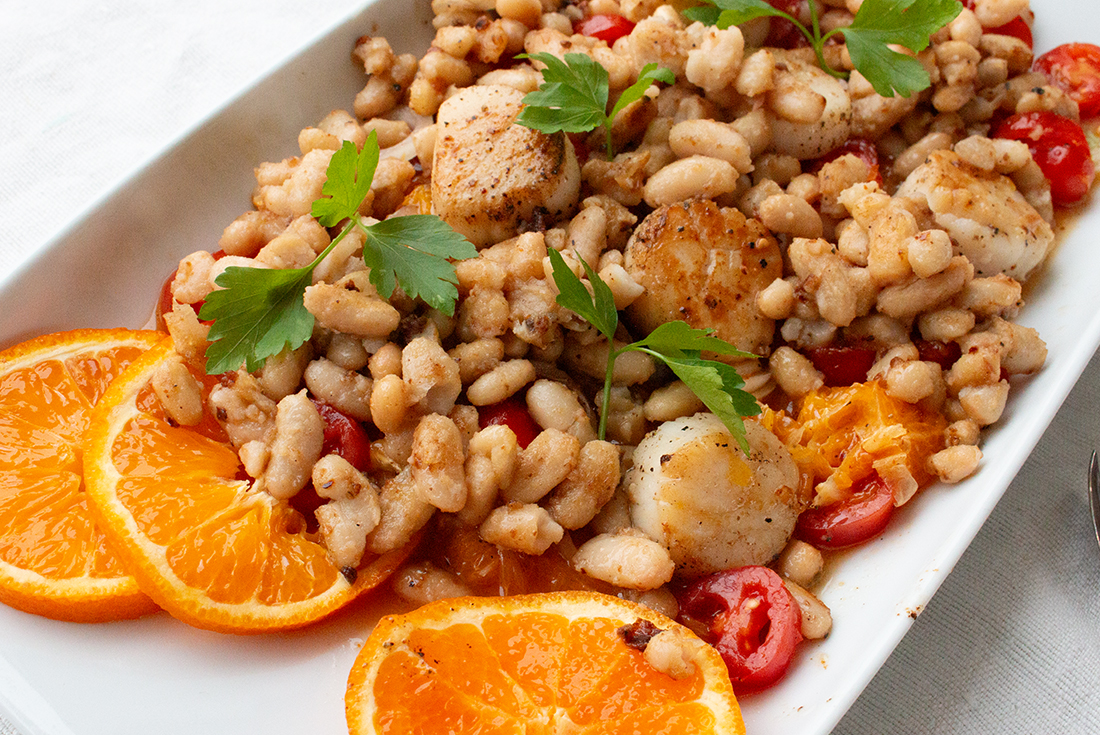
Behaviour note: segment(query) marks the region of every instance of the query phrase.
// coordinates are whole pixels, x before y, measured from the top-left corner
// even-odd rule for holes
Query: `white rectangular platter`
[[[253,166],[295,153],[297,132],[336,107],[348,107],[365,79],[348,57],[357,36],[376,33],[387,36],[398,50],[422,54],[433,34],[426,1],[378,0],[338,25],[309,49],[282,65],[126,182],[16,273],[0,276],[0,347],[43,332],[80,327],[139,326],[146,321],[162,280],[185,254],[197,249],[213,249],[223,227],[249,206]],[[271,735],[344,732],[343,693],[347,672],[370,623],[364,614],[355,610],[304,632],[253,638],[229,637],[192,629],[161,613],[138,621],[91,626],[58,623],[0,607],[0,712],[24,735],[265,732]],[[770,691],[741,701],[750,734],[789,733],[820,735],[829,732],[884,661],[963,552],[1054,415],[1100,341],[1100,252],[1093,243],[1100,228],[1100,207],[1093,207],[1080,217],[1028,294],[1020,322],[1038,329],[1051,350],[1043,372],[1015,389],[1003,422],[986,437],[984,469],[957,487],[933,486],[899,512],[884,538],[835,559],[820,594],[833,611],[835,627],[828,640],[803,647],[789,678]],[[1091,0],[1034,0],[1038,49],[1073,40],[1100,42],[1100,24],[1093,20]]]

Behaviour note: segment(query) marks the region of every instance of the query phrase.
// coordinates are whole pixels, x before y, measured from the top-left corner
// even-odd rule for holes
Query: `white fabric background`
[[[273,61],[345,12],[348,0],[190,0],[186,3],[127,0],[104,2],[49,0],[32,3],[0,0],[0,283],[41,247],[133,170],[265,72]],[[895,733],[1062,733],[1074,735],[1100,732],[1100,556],[1088,517],[1084,485],[1088,453],[1100,439],[1100,358],[1095,359],[979,536],[891,658],[836,729],[834,735],[891,735]],[[11,727],[0,719],[0,734]],[[1087,36],[1100,42],[1100,30]]]

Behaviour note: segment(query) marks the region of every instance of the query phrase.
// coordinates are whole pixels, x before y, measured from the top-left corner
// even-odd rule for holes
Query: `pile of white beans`
[[[945,417],[943,448],[929,459],[930,474],[953,483],[978,469],[980,431],[1001,417],[1013,377],[1041,369],[1047,350],[1035,331],[1014,323],[1026,280],[1038,270],[1053,242],[1050,188],[1023,143],[985,137],[995,112],[1051,109],[1075,117],[1075,103],[1030,71],[1031,50],[1017,39],[982,32],[1027,11],[1026,0],[981,0],[934,36],[920,58],[933,87],[909,98],[881,98],[852,66],[843,44],[826,48],[830,65],[853,73],[843,82],[818,69],[811,51],[766,48],[767,19],[723,30],[686,21],[674,7],[649,0],[434,0],[436,38],[424,57],[395,53],[381,37],[363,37],[353,51],[368,79],[349,111],[336,110],[299,135],[300,155],[258,166],[252,208],[227,227],[219,245],[225,257],[197,251],[181,261],[165,321],[181,361],[156,382],[164,404],[179,423],[193,426],[207,410],[220,420],[258,490],[285,504],[310,488],[321,497],[314,534],[344,570],[405,544],[426,528],[427,549],[398,574],[393,587],[411,602],[536,588],[549,580],[613,591],[675,616],[669,581],[745,564],[772,564],[786,579],[804,611],[804,635],[817,638],[829,631],[828,611],[808,590],[822,566],[820,552],[790,537],[799,514],[813,503],[783,442],[751,420],[746,458],[691,391],[643,353],[627,353],[615,365],[605,440],[596,438],[598,400],[610,345],[592,326],[558,304],[547,253],[552,247],[583,278],[582,259],[608,283],[624,320],[615,344],[631,343],[665,320],[685,319],[760,357],[736,363],[753,395],[779,408],[823,387],[825,379],[809,355],[816,347],[857,344],[876,352],[867,380],[881,380],[889,396]],[[353,233],[316,270],[304,302],[317,321],[313,338],[299,349],[272,357],[255,375],[239,370],[207,394],[179,365],[201,372],[207,330],[194,311],[227,265],[291,269],[309,264],[334,235],[309,215],[333,153],[347,139],[361,146],[373,130],[383,151],[363,213],[379,220],[429,209],[479,246],[479,257],[457,263],[460,298],[452,317],[402,294],[383,300],[370,283]],[[602,158],[603,136],[548,135],[513,124],[523,96],[541,83],[537,64],[511,60],[520,53],[587,54],[609,71],[612,102],[651,61],[675,73],[675,85],[655,85],[613,121],[614,159]],[[334,453],[321,457],[324,424],[312,400],[329,404],[369,428],[373,466],[364,472]],[[480,426],[478,414],[508,399],[520,400],[538,428],[527,447],[508,425]],[[593,14],[623,15],[637,25],[613,44],[573,33],[573,23]],[[873,141],[882,158],[878,168],[851,154],[817,165],[816,160],[855,137]],[[916,339],[958,344],[962,356],[949,367],[920,357]],[[850,22],[860,0],[824,0],[824,29]]]

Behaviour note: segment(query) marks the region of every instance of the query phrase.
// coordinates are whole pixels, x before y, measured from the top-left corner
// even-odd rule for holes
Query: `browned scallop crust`
[[[650,214],[636,229],[625,250],[625,268],[646,290],[626,311],[634,330],[647,334],[662,323],[680,319],[694,327],[714,329],[717,336],[744,350],[763,355],[769,352],[774,332],[774,321],[761,314],[756,305],[756,294],[782,275],[782,257],[777,241],[759,221],[747,218],[736,209],[718,207],[713,201],[696,199],[662,207]]]
[[[445,221],[480,247],[507,239],[539,216],[548,216],[553,220],[568,213],[575,204],[580,182],[579,167],[570,144],[563,132],[549,135],[513,123],[522,109],[522,94],[509,88],[488,86],[468,89],[443,105],[439,114],[439,134],[434,152],[432,194],[435,209]]]

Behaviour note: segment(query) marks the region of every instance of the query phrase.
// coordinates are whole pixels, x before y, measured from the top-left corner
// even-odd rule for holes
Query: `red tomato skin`
[[[994,129],[992,137],[1006,138],[1026,142],[1034,159],[1050,183],[1053,202],[1060,206],[1073,205],[1083,199],[1088,192],[1096,172],[1089,147],[1082,128],[1076,122],[1047,111],[1012,114]]]
[[[630,34],[635,27],[635,23],[622,16],[601,14],[591,16],[576,22],[573,27],[574,33],[596,38],[611,45],[618,39]]]
[[[868,478],[856,487],[853,496],[849,499],[818,508],[811,508],[801,514],[795,528],[795,537],[820,548],[835,549],[848,547],[868,541],[884,531],[894,511],[893,495],[889,487],[874,473]]]
[[[815,348],[809,351],[809,356],[816,369],[822,373],[826,385],[832,387],[849,386],[866,380],[868,371],[874,363],[876,354],[874,349],[844,346],[842,347],[825,347]]]
[[[325,423],[322,456],[334,453],[340,456],[362,472],[368,472],[372,467],[371,458],[370,439],[362,424],[333,406],[314,400],[314,404]]]
[[[826,164],[848,154],[855,155],[866,163],[871,169],[872,178],[882,185],[883,181],[880,169],[880,158],[878,150],[873,142],[864,138],[851,138],[840,146],[816,160],[811,168],[811,172],[816,173]]]
[[[165,313],[170,312],[173,307],[173,300],[172,285],[178,271],[173,271],[164,281],[161,288],[156,306],[155,315],[156,327],[158,331],[167,332],[167,327],[163,317]]]
[[[802,638],[800,608],[778,575],[769,568],[761,566],[746,566],[709,575],[695,582],[678,595],[681,614],[706,624],[709,630],[708,640],[722,656],[729,672],[735,693],[739,695],[763,690],[780,680],[789,668],[795,649]]]
[[[1054,85],[1062,89],[1077,102],[1082,119],[1100,115],[1100,47],[1087,43],[1070,43],[1058,46],[1039,56],[1033,64],[1033,68],[1044,73]]]
[[[156,330],[167,332],[167,327],[163,317],[165,313],[170,312],[174,305],[172,286],[178,272],[177,268],[166,278],[162,285],[155,311]],[[226,256],[225,251],[220,249],[211,254],[216,261]],[[197,315],[205,301],[200,301],[191,305]],[[204,324],[211,325],[212,321],[203,321]]]
[[[1029,48],[1033,48],[1033,35],[1031,29],[1031,24],[1028,19],[1021,15],[1001,26],[995,27],[983,27],[983,31],[986,33],[1012,36],[1025,42]],[[974,0],[962,0],[963,6],[972,11],[975,9]],[[1033,19],[1034,14],[1029,11],[1027,13],[1028,18]]]
[[[983,28],[983,31],[988,34],[996,34],[1010,36],[1014,37],[1024,42],[1030,48],[1034,48],[1033,34],[1031,28],[1022,17],[1018,16],[1002,26],[991,28]]]
[[[947,342],[936,340],[913,340],[917,348],[920,360],[937,363],[944,370],[950,369],[961,356],[961,349],[957,342]]]
[[[810,46],[809,42],[804,35],[792,22],[783,18],[771,17],[769,33],[765,41],[765,46],[788,49]],[[765,0],[773,7],[794,17],[799,18],[799,11],[803,0]]]
[[[515,433],[520,448],[526,448],[535,437],[541,432],[541,428],[533,419],[527,409],[525,401],[520,398],[514,396],[499,403],[488,406],[479,407],[479,428],[485,428],[491,425],[505,425]]]
[[[591,156],[591,152],[586,141],[588,135],[581,133],[566,133],[572,144],[579,164],[583,165]]]

